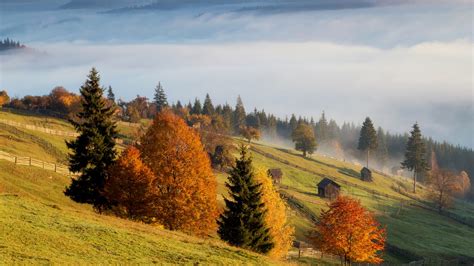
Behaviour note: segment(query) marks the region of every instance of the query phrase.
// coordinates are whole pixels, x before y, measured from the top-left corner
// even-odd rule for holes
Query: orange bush
[[[115,163],[109,168],[108,175],[109,176],[104,187],[104,194],[111,203],[114,204],[114,211],[118,216],[125,217],[135,220],[141,220],[149,223],[152,215],[153,188],[152,184],[154,177],[150,169],[141,162],[139,150],[132,146],[126,149]]]
[[[183,120],[169,111],[163,111],[156,116],[153,123],[141,139],[140,146],[143,160],[153,172],[156,178],[154,183],[155,189],[154,202],[155,214],[158,221],[168,229],[185,231],[198,235],[205,235],[214,231],[216,226],[217,210],[217,203],[216,180],[212,172],[208,156],[205,151],[198,135],[194,129],[188,127]]]
[[[339,196],[336,200],[331,203],[328,210],[322,212],[319,223],[317,224],[315,232],[311,237],[315,245],[323,252],[340,256],[345,263],[356,262],[379,263],[384,262],[380,256],[380,251],[384,250],[385,240],[385,230],[380,228],[378,223],[370,212],[364,209],[358,201],[346,196]]]

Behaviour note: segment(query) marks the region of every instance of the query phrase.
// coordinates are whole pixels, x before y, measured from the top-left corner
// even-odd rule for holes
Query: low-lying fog
[[[54,0],[38,1],[16,1],[4,0],[0,5],[0,38],[8,37],[22,42],[33,49],[19,53],[0,53],[0,89],[6,89],[12,97],[28,94],[47,94],[54,86],[61,85],[76,92],[93,65],[101,72],[103,84],[112,86],[120,97],[127,100],[139,94],[152,98],[154,85],[161,80],[171,101],[179,100],[191,100],[209,93],[216,103],[234,103],[237,95],[241,95],[248,110],[258,107],[283,117],[292,113],[318,118],[322,110],[339,122],[348,121],[359,123],[368,115],[379,125],[393,132],[407,132],[415,121],[419,122],[424,133],[437,139],[474,148],[472,136],[474,131],[473,78],[472,5],[467,1],[408,1],[396,0],[380,2],[356,0],[348,1],[314,1],[305,9],[305,1],[280,1],[284,6],[249,1],[246,5],[236,1],[231,5],[202,4],[198,6],[174,6],[132,9],[119,9],[127,6],[127,1],[119,1],[114,4],[89,5],[91,1],[72,1],[79,9],[65,9],[67,1]],[[133,1],[141,5],[148,1]]]

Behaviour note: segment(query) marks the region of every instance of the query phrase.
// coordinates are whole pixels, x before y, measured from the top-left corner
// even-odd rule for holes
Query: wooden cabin
[[[268,169],[267,174],[268,176],[272,178],[273,182],[276,184],[281,184],[281,182],[283,175],[282,170],[279,168],[274,168],[272,169]]]
[[[373,181],[372,176],[372,171],[366,167],[364,167],[361,169],[360,176],[362,181],[371,182]]]
[[[327,198],[332,199],[336,198],[339,195],[341,186],[334,181],[328,178],[324,178],[321,182],[319,182],[317,186],[318,190],[318,195],[323,198]]]

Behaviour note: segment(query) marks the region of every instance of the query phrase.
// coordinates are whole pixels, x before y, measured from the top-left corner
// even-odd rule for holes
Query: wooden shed
[[[337,197],[339,195],[341,186],[334,181],[328,178],[324,178],[321,182],[319,182],[317,186],[318,190],[318,194],[320,197],[333,199]]]
[[[281,184],[282,176],[283,178],[283,173],[281,169],[279,168],[274,168],[272,169],[268,169],[267,174],[268,176],[272,178],[273,182],[276,184]]]
[[[366,167],[363,167],[361,170],[360,174],[361,180],[368,182],[372,182],[373,181],[372,176],[372,171]]]

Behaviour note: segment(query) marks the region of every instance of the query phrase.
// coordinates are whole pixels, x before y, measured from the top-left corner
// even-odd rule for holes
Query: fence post
[[[57,172],[57,166],[55,162],[54,167],[54,172]]]
[[[15,164],[17,164],[17,156],[13,157],[15,158]]]
[[[29,166],[32,166],[32,159],[33,158],[29,157]]]

